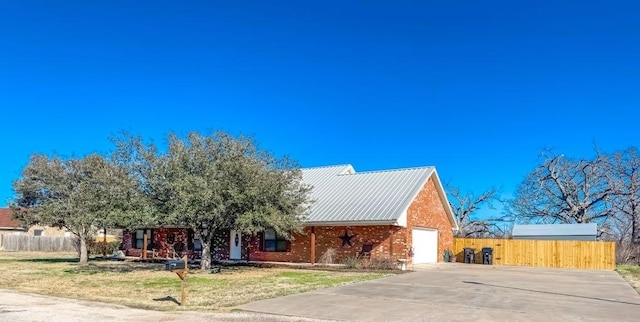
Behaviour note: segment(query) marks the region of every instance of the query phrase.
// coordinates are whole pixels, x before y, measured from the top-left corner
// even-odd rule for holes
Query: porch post
[[[389,251],[390,259],[393,260],[393,236],[394,232],[391,225],[390,227],[389,225]]]
[[[143,246],[142,255],[142,259],[147,259],[147,244],[148,242],[147,229],[144,229],[143,232]]]
[[[103,258],[106,258],[107,246],[107,239],[106,235],[107,231],[106,227],[104,228],[103,229]]]
[[[315,227],[313,226],[311,227],[310,246],[310,261],[313,266],[315,263],[316,252]]]

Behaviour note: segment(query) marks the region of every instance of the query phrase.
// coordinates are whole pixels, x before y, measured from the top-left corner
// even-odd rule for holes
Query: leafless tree
[[[612,235],[618,243],[618,247],[619,253],[618,260],[622,262],[640,261],[640,155],[638,151],[635,147],[631,147],[623,151],[619,151],[612,154],[610,158],[612,166],[612,170],[609,174],[609,184],[615,192],[612,204],[613,209],[616,213],[615,220],[612,231]]]
[[[580,223],[603,222],[616,214],[610,203],[615,192],[609,183],[609,176],[611,172],[611,165],[606,155],[598,154],[594,159],[581,159],[577,160],[554,154],[550,151],[546,151],[543,155],[544,159],[538,167],[525,178],[516,193],[516,198],[510,203],[510,212],[522,221],[544,223]]]
[[[499,201],[497,197],[498,189],[492,188],[478,195],[474,195],[469,193],[463,194],[458,188],[448,185],[447,190],[451,198],[451,206],[459,225],[459,229],[456,235],[458,237],[489,237],[503,233],[496,224],[492,223],[490,219],[481,220],[472,218],[472,215],[484,205],[493,209],[493,202]]]

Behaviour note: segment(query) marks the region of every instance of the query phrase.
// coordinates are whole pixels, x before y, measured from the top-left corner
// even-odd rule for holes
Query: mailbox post
[[[185,254],[182,260],[170,260],[165,263],[165,269],[170,271],[176,273],[181,280],[181,287],[180,306],[186,306],[187,302],[187,285],[188,263],[188,256]]]

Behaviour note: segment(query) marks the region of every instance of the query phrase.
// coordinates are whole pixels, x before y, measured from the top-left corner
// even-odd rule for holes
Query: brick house
[[[329,248],[335,250],[337,263],[349,257],[365,255],[373,259],[389,258],[393,260],[404,259],[411,264],[441,262],[443,251],[453,247],[453,230],[458,228],[441,183],[434,167],[424,167],[364,172],[357,173],[350,164],[303,169],[303,182],[313,186],[311,197],[314,201],[302,232],[293,234],[291,241],[268,230],[255,235],[244,235],[236,231],[222,231],[215,238],[212,247],[213,258],[219,260],[243,260],[316,263]],[[124,249],[143,248],[145,237],[149,239],[161,254],[167,255],[173,252],[176,243],[182,243],[179,249],[191,250],[194,244],[192,234],[186,228],[162,228],[124,232]],[[167,243],[165,238],[171,235],[173,243]]]

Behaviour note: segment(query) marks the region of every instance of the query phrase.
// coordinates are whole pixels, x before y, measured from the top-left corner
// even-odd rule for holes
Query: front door
[[[240,232],[235,230],[231,230],[230,233],[230,250],[229,259],[241,259],[242,245],[241,237],[241,233]]]

